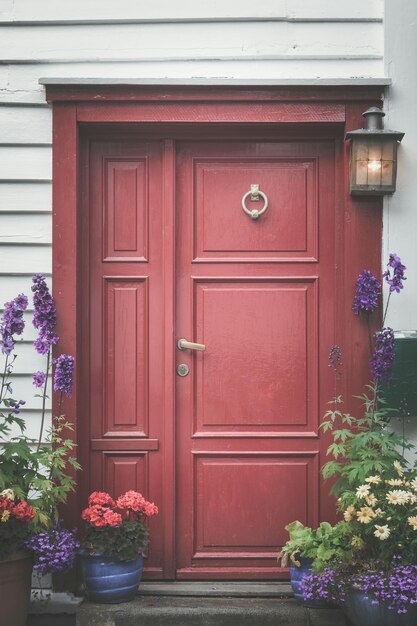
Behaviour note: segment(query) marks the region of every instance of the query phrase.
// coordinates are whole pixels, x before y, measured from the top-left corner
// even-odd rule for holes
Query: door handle
[[[203,344],[191,342],[185,339],[182,338],[177,341],[177,348],[180,350],[184,350],[189,349],[193,350],[204,351],[207,347]]]

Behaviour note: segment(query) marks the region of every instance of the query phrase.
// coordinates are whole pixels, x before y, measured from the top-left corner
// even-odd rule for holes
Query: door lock
[[[187,364],[179,364],[176,369],[177,375],[184,377],[188,375],[189,373],[189,368]]]

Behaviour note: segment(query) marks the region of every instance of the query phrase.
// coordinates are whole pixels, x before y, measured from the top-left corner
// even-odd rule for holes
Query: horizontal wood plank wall
[[[0,160],[0,306],[20,292],[29,293],[32,272],[51,273],[52,173],[51,169],[52,115],[38,78],[55,76],[72,78],[135,79],[222,77],[226,79],[276,79],[376,77],[383,76],[383,1],[285,0],[213,0],[209,3],[197,3],[186,0],[140,3],[135,0],[88,2],[77,0],[65,3],[54,0],[0,0]],[[28,401],[24,412],[30,417],[30,433],[35,433],[39,414],[39,401],[33,397],[31,374],[39,367],[38,358],[30,346],[35,330],[29,325],[19,348],[21,355],[17,365],[16,394]]]

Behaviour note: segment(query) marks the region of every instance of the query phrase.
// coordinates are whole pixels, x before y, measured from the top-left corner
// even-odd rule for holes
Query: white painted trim
[[[158,79],[136,78],[79,78],[75,77],[71,78],[61,77],[40,77],[38,82],[43,85],[121,85],[156,86],[160,85],[171,86],[202,86],[206,85],[211,86],[257,86],[257,87],[268,86],[379,86],[383,87],[390,86],[393,81],[389,78],[347,78],[323,79],[319,78],[315,79],[308,78],[302,79],[246,79],[242,80],[238,79],[206,78],[185,79],[163,78]]]

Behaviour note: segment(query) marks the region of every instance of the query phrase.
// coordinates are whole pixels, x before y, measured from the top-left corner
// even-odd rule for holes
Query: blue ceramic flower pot
[[[290,576],[291,584],[296,602],[301,605],[311,608],[329,608],[329,604],[323,600],[305,600],[303,594],[301,587],[301,582],[305,576],[311,573],[313,560],[312,558],[299,557],[296,559],[300,562],[300,566],[298,567],[291,563],[290,568]]]
[[[385,606],[381,604],[372,604],[371,599],[365,598],[365,594],[359,590],[351,589],[347,595],[346,601],[342,607],[344,612],[347,616],[354,626],[416,626],[417,622],[417,605],[410,605],[408,612],[404,614],[398,614],[395,610],[389,609]]]
[[[128,561],[122,561],[117,558],[100,555],[88,555],[83,552],[80,553],[81,570],[85,586],[85,593],[88,600],[98,603],[118,603],[131,601],[136,595],[142,574],[143,568],[143,557],[141,553],[136,559]]]

